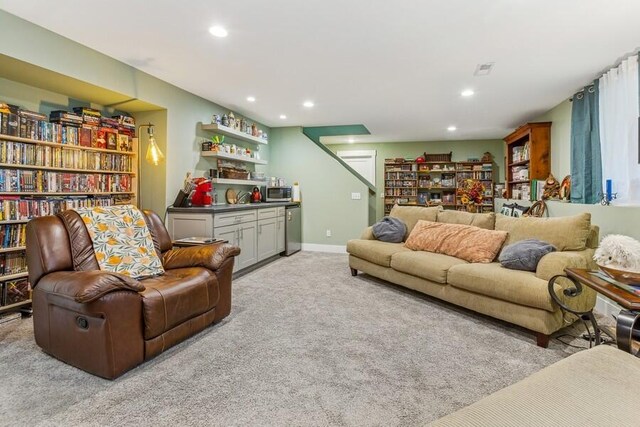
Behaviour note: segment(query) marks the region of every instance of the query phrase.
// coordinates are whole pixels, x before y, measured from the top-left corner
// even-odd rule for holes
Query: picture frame
[[[504,204],[501,209],[500,212],[502,215],[508,216],[512,216],[513,212],[514,205],[512,204]]]
[[[130,142],[129,136],[125,134],[119,134],[118,137],[118,150],[121,151],[131,151]]]

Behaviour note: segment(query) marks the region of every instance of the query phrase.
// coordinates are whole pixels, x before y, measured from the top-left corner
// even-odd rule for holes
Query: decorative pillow
[[[375,238],[383,242],[398,243],[403,241],[406,233],[406,226],[403,221],[398,218],[390,217],[387,216],[377,223],[372,226],[372,231]]]
[[[489,263],[494,260],[507,236],[507,232],[501,231],[488,230],[473,226],[457,224],[438,223],[420,220],[415,226],[405,244],[408,249],[426,251],[444,254],[465,260],[469,262]]]
[[[494,229],[495,217],[495,213],[491,212],[487,213],[474,213],[452,210],[443,210],[437,213],[437,222],[455,224],[470,225],[485,229],[492,230]]]
[[[558,251],[577,250],[581,250],[585,249],[587,240],[591,232],[590,213],[584,213],[574,216],[548,218],[526,217],[515,218],[502,215],[497,215],[494,229],[508,232],[507,245],[526,239],[536,239],[547,242],[556,247]]]
[[[499,261],[503,267],[511,269],[527,271],[536,271],[539,260],[545,255],[556,250],[554,246],[548,243],[535,239],[526,239],[504,247],[499,256]]]
[[[164,274],[164,269],[155,249],[151,235],[141,211],[133,205],[121,205],[105,207],[81,208],[75,209],[82,219],[92,240],[93,247],[100,270],[120,273],[135,278],[140,278]]]
[[[405,224],[407,228],[404,239],[405,241],[409,234],[419,220],[436,221],[438,212],[442,210],[441,206],[430,207],[412,206],[404,206],[394,205],[389,215],[389,216],[401,219]]]

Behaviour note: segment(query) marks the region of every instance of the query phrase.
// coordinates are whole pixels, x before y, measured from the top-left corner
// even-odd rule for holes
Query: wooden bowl
[[[640,272],[634,272],[607,267],[600,265],[597,266],[610,277],[615,280],[622,283],[629,284],[640,284]]]

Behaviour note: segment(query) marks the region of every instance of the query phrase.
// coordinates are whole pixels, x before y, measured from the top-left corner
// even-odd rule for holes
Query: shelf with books
[[[26,249],[26,246],[17,246],[13,247],[0,247],[0,253],[22,251]]]
[[[85,169],[81,169],[62,167],[39,166],[37,165],[27,165],[7,163],[0,163],[0,169],[11,169],[15,168],[17,169],[40,170],[53,171],[68,172],[89,173],[112,174],[122,174],[135,176],[134,172],[121,171],[117,170],[105,170]]]
[[[538,123],[528,123],[518,128],[504,139],[506,146],[506,188],[507,198],[528,199],[531,193],[526,184],[537,179],[546,179],[550,172],[550,154],[551,122],[540,122]]]
[[[0,134],[0,140],[18,142],[53,147],[57,147],[65,149],[69,149],[105,153],[117,154],[129,156],[137,156],[134,151],[102,148],[70,144],[64,144],[57,142],[27,138],[4,134]]]

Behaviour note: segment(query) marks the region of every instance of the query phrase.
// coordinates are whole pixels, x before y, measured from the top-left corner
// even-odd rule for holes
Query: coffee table
[[[561,278],[566,278],[573,282],[575,288],[565,288],[562,293],[569,298],[579,295],[586,286],[614,301],[624,308],[617,317],[615,339],[619,349],[633,354],[633,341],[640,342],[640,295],[624,289],[624,285],[620,284],[601,271],[575,268],[567,268],[564,275],[558,275],[551,278],[548,287],[551,297],[562,309],[589,320],[594,328],[595,340],[595,345],[601,344],[600,329],[591,309],[587,312],[581,312],[561,301],[555,292],[554,288],[555,282]],[[640,356],[640,350],[634,354]]]

